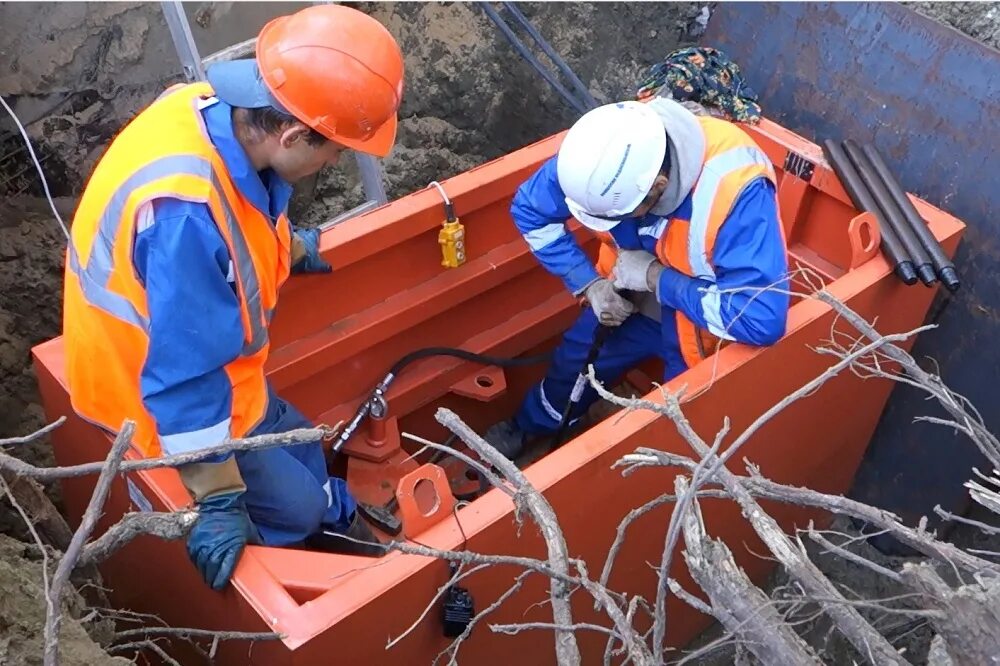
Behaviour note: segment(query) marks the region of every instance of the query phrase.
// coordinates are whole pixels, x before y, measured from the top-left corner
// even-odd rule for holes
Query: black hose
[[[886,221],[892,228],[893,232],[899,239],[905,251],[912,261],[916,272],[920,279],[925,285],[930,286],[937,280],[929,257],[916,236],[914,231],[908,224],[883,183],[878,177],[873,166],[857,144],[851,140],[846,140],[843,145],[848,157],[854,165],[859,175],[871,193],[876,203],[883,213]]]
[[[487,2],[480,2],[479,5],[490,19],[499,29],[519,54],[535,68],[538,72],[569,104],[581,114],[587,113],[587,107],[573,96],[553,75],[549,70],[544,67],[526,47],[498,13]]]
[[[862,149],[881,179],[892,198],[903,214],[906,221],[914,231],[932,261],[938,276],[949,291],[954,292],[958,290],[960,282],[953,263],[947,256],[897,179],[885,163],[875,146],[867,143]]]
[[[514,367],[534,365],[548,361],[551,357],[550,353],[522,358],[509,358],[492,356],[449,347],[430,347],[416,350],[405,355],[395,363],[387,374],[373,390],[369,397],[361,403],[351,420],[338,435],[332,447],[332,452],[336,454],[351,437],[371,411],[373,405],[385,400],[385,395],[396,376],[409,364],[420,359],[436,356],[448,356],[464,360],[503,367]]]
[[[913,285],[917,280],[912,261],[908,257],[900,241],[886,221],[885,217],[874,201],[868,189],[839,144],[828,139],[823,142],[824,154],[857,209],[871,212],[877,219],[881,235],[881,244],[897,276],[907,285]]]
[[[523,14],[514,2],[506,1],[502,3],[505,8],[515,19],[571,83],[585,105],[590,109],[595,108],[598,104],[587,88],[568,65],[540,34],[534,26]]]
[[[484,364],[505,367],[514,367],[534,365],[547,361],[552,357],[550,353],[522,358],[513,358],[499,357],[476,353],[457,348],[443,347],[429,347],[416,350],[407,354],[398,360],[390,369],[389,374],[396,375],[406,366],[417,360],[434,356],[447,356]]]

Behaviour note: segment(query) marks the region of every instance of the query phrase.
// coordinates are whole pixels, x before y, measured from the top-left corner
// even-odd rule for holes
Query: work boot
[[[350,538],[342,538],[336,534],[324,531],[311,535],[305,539],[305,546],[310,549],[319,551],[378,557],[384,556],[388,552],[386,547],[382,545],[362,516],[360,511],[355,511],[351,524],[343,535]],[[349,539],[353,539],[368,543],[358,543]]]
[[[515,460],[523,451],[527,435],[511,420],[506,420],[497,423],[490,427],[483,436],[485,440],[511,461]]]

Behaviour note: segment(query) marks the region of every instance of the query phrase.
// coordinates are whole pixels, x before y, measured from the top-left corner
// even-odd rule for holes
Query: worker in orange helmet
[[[281,286],[290,274],[330,272],[315,230],[294,230],[285,214],[293,183],[337,162],[345,149],[385,157],[394,143],[403,83],[403,59],[398,44],[380,23],[355,9],[319,4],[269,22],[259,34],[255,58],[217,64],[207,70],[208,81],[174,86],[139,113],[115,138],[90,177],[75,214],[67,256],[64,313],[67,379],[73,408],[81,416],[114,434],[128,418],[136,423],[133,446],[146,457],[196,452],[231,438],[277,433],[312,425],[297,409],[273,393],[263,371],[269,348],[269,326]],[[342,478],[330,477],[321,442],[219,456],[178,468],[199,512],[187,541],[188,553],[206,583],[216,590],[227,585],[246,544],[329,548],[335,542],[348,552],[381,553],[384,549],[324,538],[329,532],[375,542]]]

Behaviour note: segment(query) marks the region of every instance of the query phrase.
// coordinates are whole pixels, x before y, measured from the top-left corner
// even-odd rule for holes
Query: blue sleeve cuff
[[[657,295],[659,301],[661,305],[677,310],[683,310],[683,295],[685,290],[698,281],[681,273],[675,269],[668,266],[660,274]]]

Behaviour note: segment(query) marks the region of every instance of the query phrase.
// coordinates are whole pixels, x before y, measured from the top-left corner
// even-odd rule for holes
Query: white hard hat
[[[667,148],[665,127],[657,113],[646,104],[634,100],[600,106],[587,112],[569,129],[561,145],[557,160],[557,176],[571,214],[587,227],[597,231],[607,231],[618,224],[617,220],[600,219],[627,215],[640,205],[649,192],[663,164]]]

